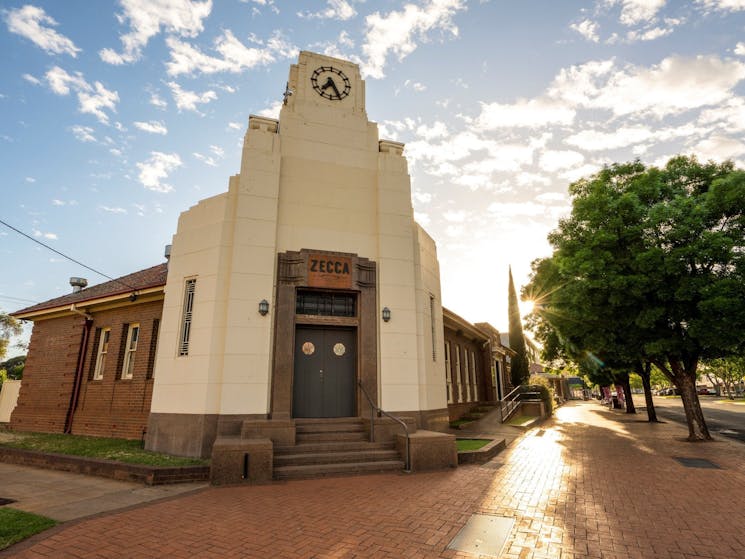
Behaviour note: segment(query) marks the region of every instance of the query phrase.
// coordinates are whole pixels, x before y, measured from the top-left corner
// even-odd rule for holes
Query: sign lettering
[[[308,259],[308,286],[313,287],[344,288],[348,289],[352,287],[351,258],[327,255],[313,254],[309,254]]]

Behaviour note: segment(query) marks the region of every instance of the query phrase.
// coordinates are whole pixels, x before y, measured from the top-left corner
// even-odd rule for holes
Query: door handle
[[[319,377],[322,382],[324,378],[324,371],[321,369],[319,372]]]

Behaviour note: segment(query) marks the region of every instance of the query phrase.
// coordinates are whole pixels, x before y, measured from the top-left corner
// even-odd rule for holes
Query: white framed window
[[[478,389],[476,372],[476,368],[475,353],[471,350],[471,372],[472,390],[474,402],[479,400],[478,393]]]
[[[462,381],[466,383],[466,402],[471,402],[471,370],[468,366],[468,350],[465,348],[463,348],[463,361],[465,361],[464,366],[466,374]]]
[[[456,344],[455,348],[456,366],[456,379],[458,383],[458,401],[463,403],[463,382],[461,365],[460,350],[460,346]]]
[[[108,348],[111,328],[104,328],[100,331],[99,342],[96,357],[96,362],[93,376],[93,380],[101,380],[103,376]]]
[[[139,338],[140,325],[136,323],[129,325],[127,335],[124,352],[123,363],[121,374],[121,379],[133,379],[133,374],[135,357]]]
[[[187,356],[189,352],[190,335],[195,294],[196,278],[186,279],[185,284],[183,310],[181,327],[178,348],[178,356]]]
[[[448,403],[453,403],[453,396],[452,375],[450,353],[450,342],[445,342],[445,364],[446,378],[447,400]]]

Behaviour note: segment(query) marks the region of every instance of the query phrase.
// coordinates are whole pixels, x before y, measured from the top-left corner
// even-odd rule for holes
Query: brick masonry
[[[86,346],[81,386],[72,424],[72,434],[137,439],[142,438],[147,425],[153,389],[153,355],[156,345],[157,326],[162,312],[162,300],[141,303],[137,302],[93,313],[93,321]],[[63,433],[72,396],[78,357],[86,320],[81,315],[35,321],[29,349],[29,354],[17,406],[11,417],[12,430]],[[140,330],[132,379],[120,379],[128,325],[139,322]],[[96,328],[111,328],[107,358],[101,380],[92,380],[97,348]]]

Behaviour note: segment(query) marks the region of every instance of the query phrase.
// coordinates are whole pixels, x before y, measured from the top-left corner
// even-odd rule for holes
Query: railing
[[[376,413],[380,415],[384,415],[400,424],[404,429],[406,437],[405,452],[405,467],[403,471],[410,472],[410,449],[409,430],[405,421],[383,410],[374,404],[373,400],[365,389],[361,381],[358,381],[358,385],[371,407],[370,428],[370,442],[374,442],[374,433],[375,417]]]
[[[521,395],[522,386],[518,386],[500,401],[502,420],[504,423],[514,412],[518,406],[518,401]]]

